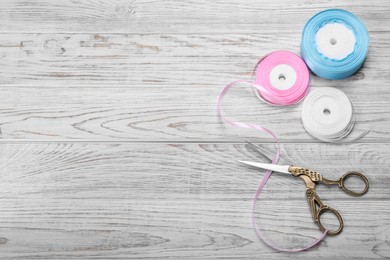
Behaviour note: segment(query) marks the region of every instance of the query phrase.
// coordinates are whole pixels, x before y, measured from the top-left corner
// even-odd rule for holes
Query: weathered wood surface
[[[250,146],[241,144],[117,144],[48,143],[44,144],[4,144],[0,146],[0,161],[2,172],[0,181],[1,215],[0,219],[1,255],[5,258],[21,257],[28,258],[76,258],[87,257],[112,258],[171,257],[175,258],[238,257],[290,258],[290,254],[281,254],[268,248],[256,238],[250,223],[250,210],[253,193],[263,173],[238,164],[237,159],[255,159],[260,157]],[[318,186],[318,192],[324,202],[339,210],[345,220],[345,229],[341,235],[327,238],[318,248],[296,255],[301,258],[309,258],[325,256],[329,258],[369,258],[390,257],[389,236],[390,211],[388,204],[390,182],[386,173],[390,160],[389,144],[357,144],[342,146],[323,144],[287,144],[282,146],[283,163],[294,162],[300,165],[309,165],[331,178],[352,169],[360,170],[368,176],[371,186],[370,192],[364,197],[356,198],[344,194],[335,187]],[[303,246],[319,235],[318,227],[313,223],[305,198],[303,181],[289,176],[272,176],[259,202],[258,220],[268,236],[286,247]],[[266,153],[273,154],[273,144],[264,145]],[[328,166],[322,162],[332,162]]]
[[[220,90],[227,82],[238,78],[250,79],[252,69],[259,55],[259,48],[267,52],[287,46],[295,51],[299,51],[299,33],[291,34],[293,40],[291,46],[286,43],[289,37],[271,33],[250,35],[197,35],[83,34],[23,34],[7,33],[0,39],[1,61],[2,67],[0,93],[5,98],[0,104],[0,127],[2,139],[58,139],[118,140],[213,141],[243,141],[244,136],[269,138],[250,131],[227,130],[220,123],[215,111],[216,98]],[[360,130],[372,129],[371,133],[360,141],[373,142],[388,140],[390,129],[389,119],[390,79],[388,69],[389,51],[390,34],[373,32],[370,53],[363,68],[351,78],[339,81],[330,81],[312,77],[312,87],[332,86],[341,88],[353,101]],[[276,109],[258,102],[248,85],[232,90],[227,97],[225,107],[227,116],[241,120],[259,122],[276,132],[282,141],[291,142],[313,140],[304,130],[300,121],[300,106]],[[281,120],[288,123],[290,127],[280,127]]]
[[[369,129],[370,133],[355,144],[341,145],[320,144],[306,133],[300,121],[300,105],[284,108],[270,107],[259,102],[248,87],[234,89],[228,94],[224,108],[226,115],[241,121],[258,122],[275,131],[282,142],[282,163],[293,163],[315,169],[333,178],[348,170],[359,170],[368,175],[371,185],[369,193],[361,198],[347,196],[336,188],[318,186],[318,192],[324,201],[340,211],[345,221],[345,230],[338,237],[327,237],[320,247],[292,256],[301,258],[364,259],[390,258],[390,211],[388,206],[390,201],[388,170],[390,163],[390,117],[389,31],[390,3],[379,0],[335,1],[285,0],[269,1],[219,1],[39,0],[0,0],[0,156],[0,258],[76,258],[180,258],[291,258],[291,254],[275,252],[257,239],[251,225],[251,209],[252,197],[262,173],[238,164],[237,159],[257,159],[262,158],[242,142],[248,140],[263,142],[264,152],[270,156],[274,153],[270,138],[254,131],[239,130],[222,124],[215,112],[216,97],[224,84],[235,79],[250,79],[253,67],[259,57],[273,50],[286,49],[299,53],[301,32],[305,22],[316,12],[328,8],[344,8],[357,14],[367,26],[370,34],[370,47],[368,57],[363,67],[357,74],[346,80],[330,81],[312,77],[311,87],[333,86],[342,89],[354,103],[358,123],[354,133]],[[299,247],[311,242],[319,233],[317,226],[313,223],[304,194],[304,185],[299,179],[274,175],[262,195],[257,219],[269,237],[286,247]]]
[[[23,0],[1,0],[0,31],[32,32],[90,32],[151,33],[203,33],[257,33],[263,31],[278,33],[293,31],[300,33],[305,22],[316,12],[329,8],[344,8],[356,13],[371,28],[375,31],[379,30],[384,31],[388,30],[387,22],[390,13],[386,2],[379,0],[363,1],[365,0],[349,1],[326,0],[258,1],[249,0],[239,1],[232,0],[226,1],[218,1],[206,0],[196,1],[192,0],[182,1],[178,0],[162,1],[134,0],[59,0],[54,3],[50,0],[27,1]]]
[[[4,98],[0,104],[0,135],[3,140],[70,140],[137,141],[166,141],[170,142],[181,141],[212,142],[243,142],[247,139],[273,141],[268,135],[252,130],[242,130],[222,124],[216,114],[216,98],[221,87],[196,86],[186,89],[173,87],[153,88],[143,87],[115,88],[39,87],[5,87],[0,89],[1,94]],[[263,104],[254,95],[251,89],[237,89],[232,90],[224,105],[226,116],[242,121],[255,122],[263,125],[274,131],[283,142],[316,142],[303,128],[300,118],[301,104],[291,107],[277,108]],[[383,89],[382,95],[376,91],[372,93],[357,87],[355,92],[351,87],[345,88],[353,101],[358,122],[352,136],[364,130],[371,129],[370,133],[358,142],[380,142],[389,140],[390,129],[389,118],[390,112],[389,93],[386,86],[377,89]]]
[[[253,68],[260,56],[276,49],[286,49],[299,53],[301,33],[295,32],[277,33],[260,31],[252,34],[214,34],[210,33],[202,34],[147,34],[93,33],[3,33],[0,39],[0,65],[5,68],[0,72],[2,86],[15,85],[50,86],[90,86],[107,88],[112,87],[128,88],[133,87],[177,87],[178,91],[191,86],[205,86],[218,89],[232,79],[241,78],[250,79]],[[369,86],[375,86],[384,87],[382,82],[390,78],[386,63],[390,58],[389,52],[383,51],[390,48],[390,37],[388,31],[370,32],[370,51],[363,68],[355,75],[345,80],[333,81],[316,78],[311,81],[315,84],[338,86],[348,88],[363,88]]]

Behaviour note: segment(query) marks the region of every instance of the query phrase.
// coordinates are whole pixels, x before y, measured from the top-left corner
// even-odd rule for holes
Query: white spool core
[[[279,90],[287,90],[292,87],[295,83],[297,78],[297,75],[295,69],[289,65],[285,64],[281,64],[276,66],[271,70],[271,71],[269,75],[270,82],[273,87]]]
[[[340,60],[345,58],[354,51],[356,40],[354,33],[351,29],[349,29],[345,24],[333,22],[335,23],[329,23],[320,28],[317,32],[315,38],[317,49],[318,52],[331,59]]]

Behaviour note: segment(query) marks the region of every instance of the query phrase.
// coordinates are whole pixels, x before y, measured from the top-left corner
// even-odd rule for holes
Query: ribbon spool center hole
[[[279,80],[284,81],[286,80],[286,76],[284,74],[280,74],[278,78]]]
[[[337,40],[335,38],[331,38],[330,40],[330,44],[333,45],[337,44]]]
[[[323,114],[326,115],[330,115],[331,113],[331,111],[327,108],[326,107],[323,111]]]

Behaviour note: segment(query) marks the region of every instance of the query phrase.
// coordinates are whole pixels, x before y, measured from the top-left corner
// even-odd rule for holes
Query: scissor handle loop
[[[351,172],[348,172],[341,177],[339,181],[339,187],[341,188],[347,193],[354,196],[361,196],[367,193],[369,188],[369,182],[366,176],[359,172],[353,171],[349,171]],[[359,192],[348,189],[345,185],[345,181],[349,178],[351,178],[352,177],[356,177],[362,180],[365,184],[365,185],[364,189]]]
[[[321,231],[325,231],[326,230],[328,235],[335,235],[339,234],[342,230],[344,225],[343,220],[340,214],[334,209],[328,206],[321,206],[317,213],[317,222],[319,226]],[[326,212],[327,211],[332,213],[337,217],[339,224],[339,226],[337,230],[332,230],[326,229],[323,225],[321,221],[321,217],[324,212]]]

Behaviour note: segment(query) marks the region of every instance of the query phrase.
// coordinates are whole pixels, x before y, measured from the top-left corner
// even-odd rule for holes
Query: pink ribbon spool
[[[305,97],[309,90],[309,82],[310,80],[309,71],[303,60],[297,55],[288,51],[274,51],[262,58],[257,64],[255,70],[255,80],[256,84],[263,87],[267,92],[260,93],[258,90],[255,90],[256,95],[261,99],[265,100],[270,103],[276,105],[289,105],[297,103]]]

